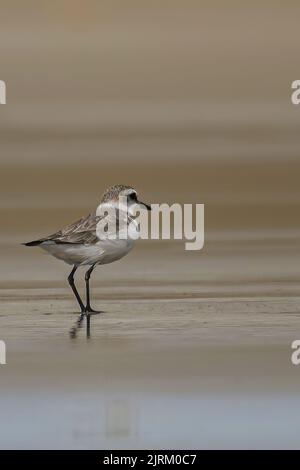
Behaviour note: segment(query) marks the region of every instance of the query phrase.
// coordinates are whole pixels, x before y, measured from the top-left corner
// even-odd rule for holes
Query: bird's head
[[[101,204],[105,204],[120,208],[120,209],[127,204],[127,209],[129,213],[131,208],[135,207],[135,210],[139,206],[143,209],[151,210],[151,206],[143,202],[139,201],[137,191],[133,187],[125,185],[114,185],[106,189],[106,190],[102,196],[101,200]]]

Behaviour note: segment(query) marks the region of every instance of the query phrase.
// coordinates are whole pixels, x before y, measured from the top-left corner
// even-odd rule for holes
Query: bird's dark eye
[[[132,193],[128,195],[128,200],[131,201],[137,201],[137,197],[136,193]]]

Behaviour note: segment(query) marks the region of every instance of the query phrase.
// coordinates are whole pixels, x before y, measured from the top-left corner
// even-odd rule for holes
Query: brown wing
[[[61,230],[47,237],[27,243],[25,244],[28,246],[34,246],[51,241],[57,244],[94,244],[100,240],[96,232],[97,228],[97,224],[104,216],[97,216],[95,212],[94,212],[65,227]],[[120,223],[128,223],[133,220],[126,211],[118,210],[112,219],[109,213],[106,216],[108,223],[105,237],[109,238],[110,235],[118,233],[119,229]]]
[[[67,226],[61,230],[49,236],[46,240],[51,240],[58,244],[62,243],[71,244],[95,244],[98,240],[96,233],[96,227],[101,217],[95,215],[95,213],[91,213],[86,217],[84,217],[73,223]]]

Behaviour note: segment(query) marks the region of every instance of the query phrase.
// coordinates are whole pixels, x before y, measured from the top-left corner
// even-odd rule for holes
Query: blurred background
[[[237,0],[54,0],[46,2],[9,0],[0,3],[0,77],[7,85],[7,105],[0,105],[0,221],[1,293],[0,338],[7,341],[7,366],[1,368],[1,415],[7,423],[2,429],[0,445],[6,448],[157,447],[299,447],[299,373],[290,361],[290,345],[299,331],[300,165],[300,108],[291,104],[291,82],[299,78],[299,1],[259,0],[244,2]],[[96,270],[92,283],[94,305],[106,313],[93,319],[92,339],[87,343],[83,333],[76,343],[69,341],[68,332],[74,321],[75,302],[65,280],[70,268],[35,248],[29,249],[19,244],[53,232],[95,209],[106,186],[118,183],[134,185],[145,202],[205,203],[205,246],[201,252],[186,252],[182,241],[140,241],[128,258]]]
[[[120,182],[136,187],[143,199],[152,202],[197,202],[205,204],[206,250],[210,241],[233,242],[244,240],[247,244],[284,241],[285,248],[298,249],[300,189],[299,182],[300,107],[291,105],[291,82],[299,77],[298,50],[300,6],[298,2],[256,1],[246,4],[240,1],[148,0],[59,1],[41,2],[29,0],[25,3],[13,0],[1,3],[1,26],[0,35],[1,79],[7,83],[7,105],[0,107],[1,166],[0,205],[2,247],[6,255],[12,245],[11,258],[18,249],[19,266],[10,263],[0,280],[5,287],[25,278],[19,262],[25,255],[24,268],[28,273],[28,251],[16,247],[16,243],[50,233],[95,208],[106,186]],[[299,273],[296,264],[292,273],[289,259],[285,273],[291,281]],[[49,275],[32,273],[36,281]]]

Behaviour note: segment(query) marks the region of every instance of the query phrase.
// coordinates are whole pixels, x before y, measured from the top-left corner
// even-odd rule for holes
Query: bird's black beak
[[[143,202],[140,201],[137,203],[143,206],[149,211],[151,210],[151,205],[149,205]]]

